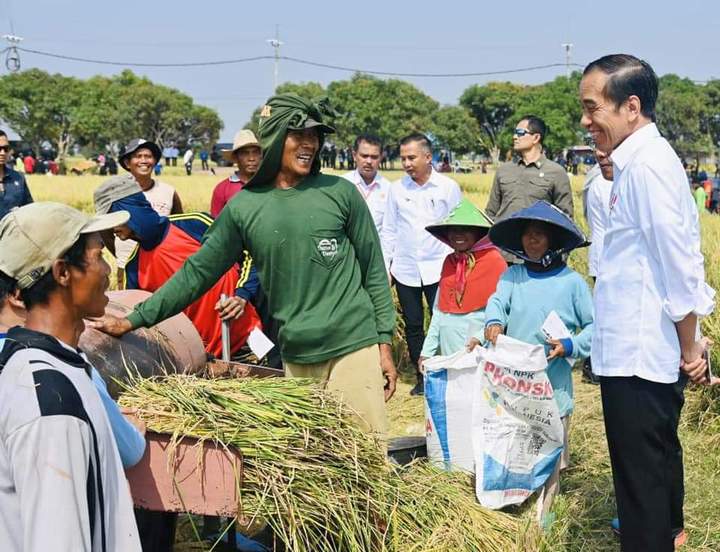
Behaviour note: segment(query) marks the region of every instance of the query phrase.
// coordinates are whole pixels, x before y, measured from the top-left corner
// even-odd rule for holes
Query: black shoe
[[[424,384],[423,380],[421,380],[416,383],[416,385],[411,389],[410,394],[412,396],[423,396],[424,394]]]
[[[596,385],[600,385],[600,378],[592,372],[591,360],[588,357],[583,364],[582,370],[583,380],[591,384]]]

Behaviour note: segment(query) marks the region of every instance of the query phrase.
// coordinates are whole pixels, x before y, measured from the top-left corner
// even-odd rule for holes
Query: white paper
[[[570,332],[556,312],[557,311],[552,310],[544,322],[541,329],[547,338],[552,339],[558,339],[570,338],[572,337]]]
[[[258,328],[254,328],[250,333],[247,340],[248,345],[255,356],[259,359],[263,359],[274,346],[273,342]]]

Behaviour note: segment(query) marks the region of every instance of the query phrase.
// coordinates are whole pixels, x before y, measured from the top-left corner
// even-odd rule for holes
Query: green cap
[[[440,222],[426,227],[425,229],[434,236],[445,243],[448,243],[446,235],[448,227],[460,226],[483,229],[483,236],[487,233],[493,223],[490,217],[468,200],[464,198],[446,218]]]
[[[81,235],[111,229],[127,222],[129,218],[128,211],[121,211],[106,215],[91,217],[67,205],[51,202],[40,202],[29,204],[11,211],[0,221],[0,270],[10,277],[16,280],[20,289],[29,288],[50,270],[54,261],[59,258],[71,248]]]
[[[112,204],[116,201],[137,193],[141,193],[142,189],[133,176],[127,175],[114,176],[104,181],[94,192],[94,203],[96,214],[105,214],[109,212]]]

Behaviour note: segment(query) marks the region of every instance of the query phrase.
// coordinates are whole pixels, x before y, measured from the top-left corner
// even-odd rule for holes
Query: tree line
[[[458,105],[443,106],[410,83],[395,79],[379,79],[369,75],[357,74],[348,80],[335,81],[324,87],[318,83],[287,83],[278,87],[278,92],[293,92],[308,98],[327,96],[338,114],[336,119],[337,135],[332,139],[347,147],[361,132],[371,132],[390,143],[413,131],[420,130],[433,133],[440,145],[460,154],[473,152],[488,155],[496,163],[507,155],[512,146],[512,131],[522,116],[533,114],[544,119],[550,130],[545,140],[546,149],[552,154],[585,142],[586,134],[580,125],[581,109],[578,99],[578,91],[581,74],[575,71],[570,77],[560,76],[549,82],[537,85],[526,85],[509,82],[494,82],[471,85],[460,96]],[[720,79],[701,84],[670,74],[660,77],[660,89],[657,107],[657,118],[660,129],[680,154],[689,159],[714,154],[720,145]],[[247,126],[254,129],[257,125],[258,108]]]
[[[46,142],[55,148],[61,163],[74,145],[95,152],[109,150],[117,152],[120,146],[133,137],[143,137],[161,145],[197,143],[210,144],[216,142],[223,124],[216,111],[207,107],[195,104],[190,96],[172,88],[157,84],[128,70],[111,77],[99,76],[83,79],[50,73],[37,69],[4,75],[0,79],[0,118],[14,129],[26,143],[36,151]]]
[[[340,146],[349,146],[359,133],[372,132],[391,145],[408,133],[419,130],[433,134],[439,145],[460,154],[477,153],[488,155],[496,162],[506,156],[511,147],[513,127],[523,115],[532,114],[542,117],[551,129],[544,143],[551,154],[584,142],[585,134],[579,123],[581,114],[577,93],[581,75],[577,72],[539,85],[525,85],[508,82],[494,82],[472,85],[463,91],[457,105],[442,105],[410,83],[397,79],[382,79],[358,73],[349,79],[334,81],[325,86],[315,82],[281,84],[276,92],[293,92],[308,98],[328,97],[337,115],[334,122],[338,132],[332,139]],[[98,76],[82,79],[32,69],[0,77],[0,118],[8,124],[34,149],[47,141],[56,148],[61,161],[75,145],[90,151],[114,150],[131,137],[142,136],[164,145],[202,144],[208,146],[216,142],[224,125],[215,110],[193,102],[191,97],[175,89],[155,83],[128,70],[112,77]],[[661,77],[657,112],[658,126],[680,154],[689,159],[714,154],[720,143],[720,79],[701,84],[670,74]],[[256,129],[260,106],[246,127]]]

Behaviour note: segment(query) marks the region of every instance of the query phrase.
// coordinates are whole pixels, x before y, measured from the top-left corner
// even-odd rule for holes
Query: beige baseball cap
[[[135,179],[131,174],[113,176],[103,182],[94,192],[93,199],[96,212],[99,216],[109,212],[113,203],[128,196],[138,193],[142,193],[142,189]]]
[[[19,289],[29,288],[51,269],[53,262],[69,250],[81,235],[111,229],[127,222],[129,218],[128,211],[120,211],[105,215],[91,217],[69,206],[53,202],[39,202],[29,204],[13,210],[0,220],[0,270],[17,281]]]
[[[222,154],[225,159],[229,161],[233,161],[233,156],[234,152],[244,147],[251,146],[261,147],[256,137],[252,131],[247,129],[244,129],[237,132],[234,137],[232,149],[230,150],[222,150]]]

